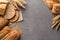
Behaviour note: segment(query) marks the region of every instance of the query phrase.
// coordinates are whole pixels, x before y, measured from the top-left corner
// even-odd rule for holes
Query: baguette
[[[3,38],[0,40],[17,40],[20,36],[21,34],[18,32],[20,31],[14,30],[9,33]]]
[[[7,34],[10,32],[10,28],[7,26],[5,26],[0,32],[0,40]]]

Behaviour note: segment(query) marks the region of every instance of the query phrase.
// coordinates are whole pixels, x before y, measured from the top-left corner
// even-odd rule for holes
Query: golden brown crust
[[[2,29],[8,22],[8,20],[6,18],[0,17],[0,29]]]
[[[60,14],[60,4],[54,4],[53,6],[52,13],[55,14]]]
[[[10,32],[10,28],[7,26],[5,26],[0,32],[0,40],[7,34]]]
[[[15,40],[16,39],[17,40],[20,36],[20,34],[18,30],[13,30],[9,33],[2,39],[0,40]]]
[[[45,4],[47,5],[49,9],[52,9],[53,5],[59,2],[51,0],[44,0]]]

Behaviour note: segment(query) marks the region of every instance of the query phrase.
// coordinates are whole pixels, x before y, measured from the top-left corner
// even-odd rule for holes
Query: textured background
[[[52,19],[51,21],[52,17],[52,14],[50,10],[48,8],[44,3],[43,0],[26,0],[27,4],[26,8],[27,9],[23,10],[23,14],[24,20],[23,22],[19,23],[18,24],[22,30],[23,32],[21,39],[22,40],[60,40],[60,31],[57,32],[56,30],[53,30],[50,28],[51,26]]]

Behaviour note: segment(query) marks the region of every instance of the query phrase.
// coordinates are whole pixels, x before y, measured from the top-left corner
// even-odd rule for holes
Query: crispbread
[[[18,11],[16,11],[16,13],[15,17],[14,17],[8,21],[12,22],[12,23],[17,21],[19,17]]]
[[[9,4],[6,10],[5,15],[4,17],[8,19],[12,19],[15,15],[15,9],[12,4]]]

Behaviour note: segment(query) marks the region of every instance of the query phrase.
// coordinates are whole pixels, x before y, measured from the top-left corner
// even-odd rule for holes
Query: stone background
[[[22,36],[20,40],[60,40],[60,29],[59,31],[53,30],[49,27],[51,27],[52,18],[53,16],[51,12],[48,8],[44,3],[43,0],[26,0],[27,4],[26,9],[21,10],[23,11],[24,22],[23,20],[23,22],[19,22],[18,24],[22,30],[23,34],[22,32]]]

